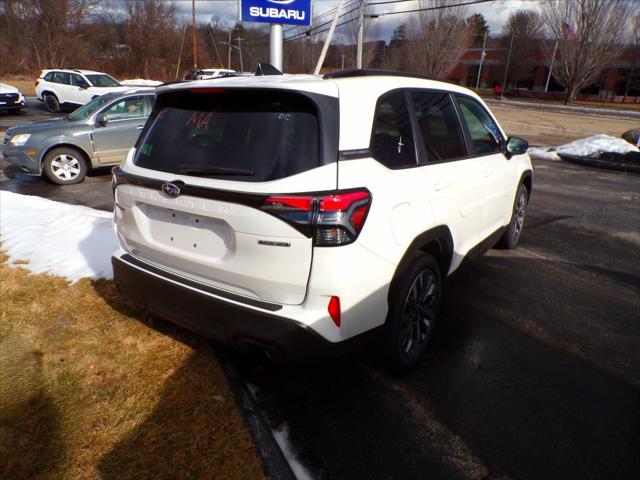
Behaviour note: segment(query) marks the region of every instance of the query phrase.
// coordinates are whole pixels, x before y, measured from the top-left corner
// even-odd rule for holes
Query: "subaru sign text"
[[[240,20],[248,22],[259,22],[281,24],[287,24],[303,26],[310,26],[312,14],[311,7],[311,0],[240,0]]]

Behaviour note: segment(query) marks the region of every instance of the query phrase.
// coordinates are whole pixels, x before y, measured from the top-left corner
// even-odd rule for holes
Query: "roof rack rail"
[[[369,76],[394,76],[416,78],[446,82],[446,80],[433,76],[394,70],[372,69],[347,69],[329,73],[328,73],[323,76],[324,79],[332,79],[345,78]]]

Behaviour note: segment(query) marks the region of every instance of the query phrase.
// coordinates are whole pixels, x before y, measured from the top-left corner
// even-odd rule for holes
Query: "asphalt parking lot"
[[[640,176],[597,170],[558,162],[536,161],[533,192],[520,248],[512,251],[492,250],[449,283],[442,319],[428,354],[416,370],[401,377],[391,376],[377,365],[375,350],[300,371],[240,368],[245,380],[251,385],[263,413],[272,428],[285,429],[300,461],[318,479],[388,479],[443,478],[447,479],[636,478],[640,467],[640,224]],[[0,188],[103,209],[111,209],[110,176],[100,171],[78,186],[59,187],[8,170],[0,180]]]
[[[640,177],[581,168],[562,163],[536,162],[535,185],[521,247],[513,251],[493,250],[450,283],[439,330],[431,350],[418,369],[402,377],[390,376],[377,366],[374,353],[359,359],[348,359],[296,374],[248,374],[248,381],[260,385],[257,396],[275,429],[285,421],[291,438],[300,449],[301,458],[319,478],[446,478],[450,479],[505,478],[636,478],[640,467],[640,335]]]

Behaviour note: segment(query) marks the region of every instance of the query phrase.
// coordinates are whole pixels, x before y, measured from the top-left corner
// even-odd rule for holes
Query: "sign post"
[[[282,24],[271,24],[270,29],[270,64],[282,72],[283,66],[283,33]]]
[[[312,9],[312,0],[239,0],[240,21],[245,22],[258,22],[271,24],[270,33],[270,63],[279,70],[282,71],[283,65],[283,35],[282,24],[311,27]]]

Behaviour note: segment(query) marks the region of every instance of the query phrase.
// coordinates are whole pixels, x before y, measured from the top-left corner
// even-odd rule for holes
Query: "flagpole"
[[[548,74],[547,78],[544,92],[547,93],[554,62],[555,58],[555,56],[558,44],[558,40],[556,40],[551,60]]]
[[[509,47],[508,55],[503,82],[503,84],[500,99],[504,99],[504,92],[506,89],[506,84],[508,76],[507,77],[510,60],[510,59],[512,47],[515,31],[513,31],[511,37],[511,39]]]
[[[488,32],[488,31],[489,30],[485,31],[482,48],[480,58],[479,68],[478,73],[476,85],[476,89],[478,89],[481,75],[481,72],[483,64],[483,60],[486,54],[485,51],[486,40]]]

